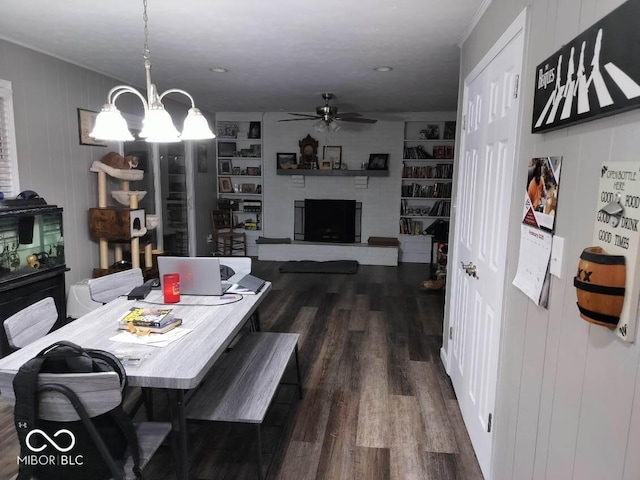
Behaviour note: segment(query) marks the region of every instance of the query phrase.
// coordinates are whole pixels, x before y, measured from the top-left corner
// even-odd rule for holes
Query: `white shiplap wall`
[[[600,167],[605,160],[637,161],[640,148],[640,110],[630,112],[541,135],[530,135],[535,66],[562,46],[623,2],[618,0],[494,0],[462,48],[461,80],[465,78],[501,34],[525,7],[530,7],[529,45],[525,48],[525,62],[521,84],[523,116],[517,175],[524,186],[526,177],[525,160],[533,156],[562,155],[564,159],[557,214],[557,234],[566,239],[561,279],[552,278],[549,310],[537,307],[512,285],[508,287],[502,336],[498,395],[495,416],[495,480],[528,479],[632,480],[640,478],[640,396],[636,392],[640,387],[640,345],[622,343],[605,328],[586,323],[578,315],[575,290],[572,281],[581,251],[590,244],[593,233],[593,218]],[[511,220],[508,254],[508,284],[515,274],[519,244],[520,211],[515,208]],[[512,200],[522,201],[519,189]]]

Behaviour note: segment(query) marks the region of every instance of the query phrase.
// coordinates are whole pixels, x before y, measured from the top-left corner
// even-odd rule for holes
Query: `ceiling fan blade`
[[[373,119],[364,118],[352,117],[349,117],[345,118],[339,118],[338,120],[345,122],[360,123],[365,123],[372,124],[377,122],[377,120]]]
[[[282,119],[278,121],[280,122],[295,121],[312,120],[316,120],[322,118],[315,116],[317,117],[298,118],[286,119]]]
[[[307,114],[294,113],[288,112],[289,115],[300,116],[316,118],[320,118],[317,115]]]
[[[361,115],[361,114],[354,112],[347,112],[345,113],[340,113],[335,117],[338,119],[349,117],[360,117]]]

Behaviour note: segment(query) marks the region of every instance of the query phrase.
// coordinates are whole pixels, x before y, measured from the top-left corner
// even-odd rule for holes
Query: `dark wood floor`
[[[266,461],[272,462],[268,478],[281,480],[328,479],[336,480],[367,479],[482,479],[451,385],[439,357],[442,338],[443,295],[418,291],[418,283],[426,278],[427,266],[403,263],[398,267],[360,266],[357,275],[278,273],[279,262],[254,262],[254,275],[273,281],[273,289],[260,310],[263,330],[298,333],[304,398],[297,400],[294,387],[283,387],[269,413],[263,432],[263,449]],[[241,426],[190,425],[191,477],[195,479],[256,479],[257,475],[253,460],[253,431]],[[0,406],[0,478],[10,478],[16,470],[17,447],[10,408]],[[146,470],[146,479],[175,479],[169,446],[162,449]]]

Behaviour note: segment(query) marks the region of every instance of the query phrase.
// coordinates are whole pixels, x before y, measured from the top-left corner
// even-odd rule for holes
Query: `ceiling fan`
[[[316,108],[316,115],[293,113],[288,114],[304,118],[295,118],[279,120],[282,121],[318,120],[314,126],[317,130],[321,131],[328,127],[331,131],[335,131],[340,128],[335,122],[336,120],[344,122],[363,123],[373,124],[378,121],[374,119],[364,118],[358,113],[353,112],[343,113],[338,113],[338,108],[334,106],[330,106],[329,101],[335,96],[331,93],[323,93],[321,97],[325,100],[325,104]]]

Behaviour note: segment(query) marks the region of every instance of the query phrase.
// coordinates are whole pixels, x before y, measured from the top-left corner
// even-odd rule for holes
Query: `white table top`
[[[162,291],[154,290],[142,301],[127,300],[121,297],[97,309],[0,360],[0,397],[13,401],[12,381],[20,366],[56,341],[65,340],[75,343],[85,348],[101,349],[119,355],[125,352],[144,359],[138,366],[125,365],[130,386],[176,389],[191,389],[196,387],[271,289],[271,283],[267,282],[258,295],[243,295],[238,302],[219,305],[213,304],[228,301],[221,297],[194,296],[182,295],[180,303],[164,305]],[[149,307],[158,305],[173,309],[175,316],[184,320],[181,328],[194,329],[191,333],[164,347],[117,342],[108,339],[118,333],[117,321],[132,306]]]

